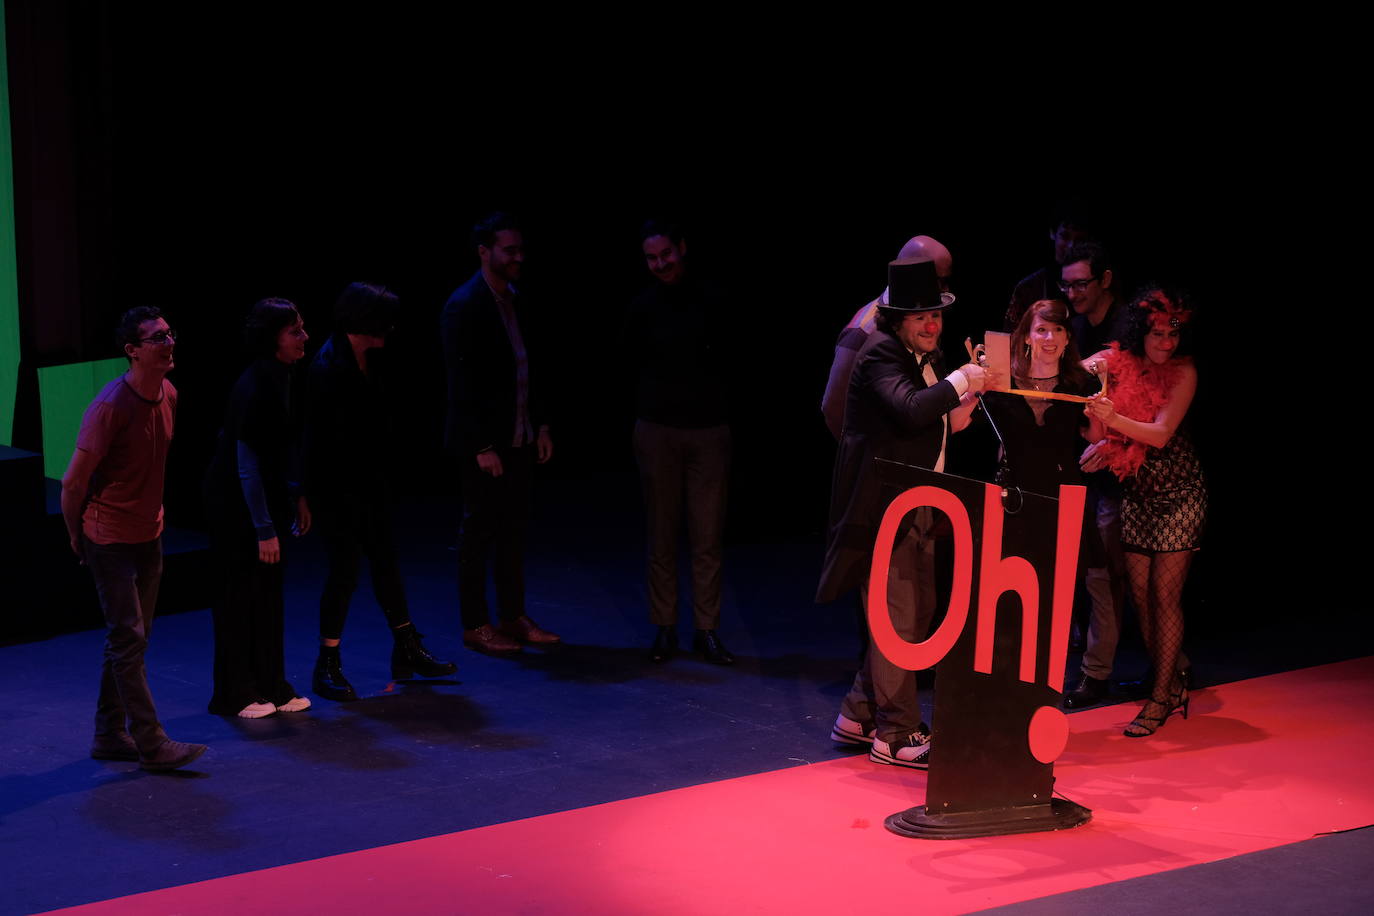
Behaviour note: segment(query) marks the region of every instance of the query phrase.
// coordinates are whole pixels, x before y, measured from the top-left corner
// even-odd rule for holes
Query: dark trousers
[[[251,529],[224,529],[216,527],[211,538],[219,580],[218,598],[212,608],[215,644],[214,667],[214,690],[209,706],[209,712],[231,716],[251,703],[266,701],[278,706],[288,702],[297,694],[285,677],[284,642],[283,563],[266,564],[259,561],[257,540]]]
[[[691,552],[694,622],[697,629],[716,629],[719,619],[722,576],[723,539],[731,449],[731,435],[728,425],[696,429],[674,427],[638,420],[634,432],[634,447],[640,473],[647,518],[648,551],[647,578],[651,623],[662,626],[677,623],[677,564],[679,539],[685,513]]]
[[[349,498],[322,500],[313,509],[313,518],[324,539],[328,558],[328,571],[320,602],[320,635],[327,639],[341,639],[352,596],[356,589],[362,561],[365,556],[369,564],[374,595],[392,630],[411,623],[403,580],[396,551],[389,509],[383,497],[366,499]]]
[[[486,594],[487,568],[491,568],[500,619],[504,622],[516,620],[525,614],[524,556],[532,501],[531,496],[536,446],[529,445],[516,448],[497,449],[504,471],[498,478],[481,471],[474,456],[466,459],[462,470],[464,511],[458,542],[458,566],[457,575],[461,618],[464,629],[475,629],[491,622]]]
[[[96,544],[82,537],[86,562],[93,576],[107,627],[95,726],[96,740],[128,731],[143,756],[150,756],[168,739],[159,721],[146,679],[145,656],[148,637],[154,617],[162,567],[161,538],[138,544]]]

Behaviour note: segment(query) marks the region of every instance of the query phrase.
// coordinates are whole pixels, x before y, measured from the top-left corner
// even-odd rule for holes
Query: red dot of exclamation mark
[[[1050,764],[1062,754],[1067,744],[1069,730],[1067,717],[1060,709],[1049,706],[1040,706],[1032,715],[1028,728],[1028,742],[1031,753],[1038,762]]]

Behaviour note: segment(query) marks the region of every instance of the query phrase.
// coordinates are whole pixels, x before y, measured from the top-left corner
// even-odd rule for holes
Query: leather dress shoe
[[[1080,709],[1100,703],[1107,698],[1110,691],[1108,680],[1083,675],[1079,685],[1065,695],[1063,703],[1064,707],[1070,709]]]
[[[489,624],[484,624],[478,628],[465,630],[463,634],[463,641],[465,645],[477,651],[488,654],[505,655],[521,651],[520,644],[504,636]]]
[[[717,635],[715,630],[697,630],[694,642],[694,650],[700,652],[705,660],[715,664],[724,665],[732,665],[735,660],[734,656],[727,650]]]
[[[500,631],[506,636],[519,642],[537,645],[549,645],[561,642],[561,637],[540,627],[527,616],[523,615],[513,621],[504,621],[500,626]]]
[[[679,648],[676,627],[671,625],[660,625],[657,630],[649,656],[650,660],[657,663],[663,663],[675,656]]]
[[[192,762],[207,750],[207,745],[178,742],[169,738],[160,745],[154,753],[140,759],[140,768],[150,771],[165,771],[179,768]]]

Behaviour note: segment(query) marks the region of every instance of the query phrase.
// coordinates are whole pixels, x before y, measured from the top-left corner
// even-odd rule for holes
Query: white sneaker
[[[930,736],[923,724],[918,730],[904,739],[890,743],[875,738],[868,758],[875,762],[921,769],[927,769],[929,764]]]
[[[277,711],[277,707],[270,703],[251,703],[237,713],[238,717],[250,719],[256,719],[266,717],[272,715]]]
[[[832,739],[835,743],[851,745],[873,744],[876,727],[872,724],[865,725],[839,714],[832,728]]]
[[[285,703],[275,707],[278,712],[297,712],[306,710],[310,708],[312,704],[308,698],[297,696]]]

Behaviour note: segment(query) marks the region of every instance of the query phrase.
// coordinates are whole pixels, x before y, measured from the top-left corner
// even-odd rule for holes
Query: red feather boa
[[[1108,357],[1108,394],[1118,414],[1140,422],[1153,422],[1161,409],[1168,401],[1179,372],[1179,363],[1172,358],[1161,366],[1121,349],[1113,342]],[[1149,446],[1113,429],[1108,429],[1102,451],[1112,472],[1121,480],[1133,476],[1146,459]]]

